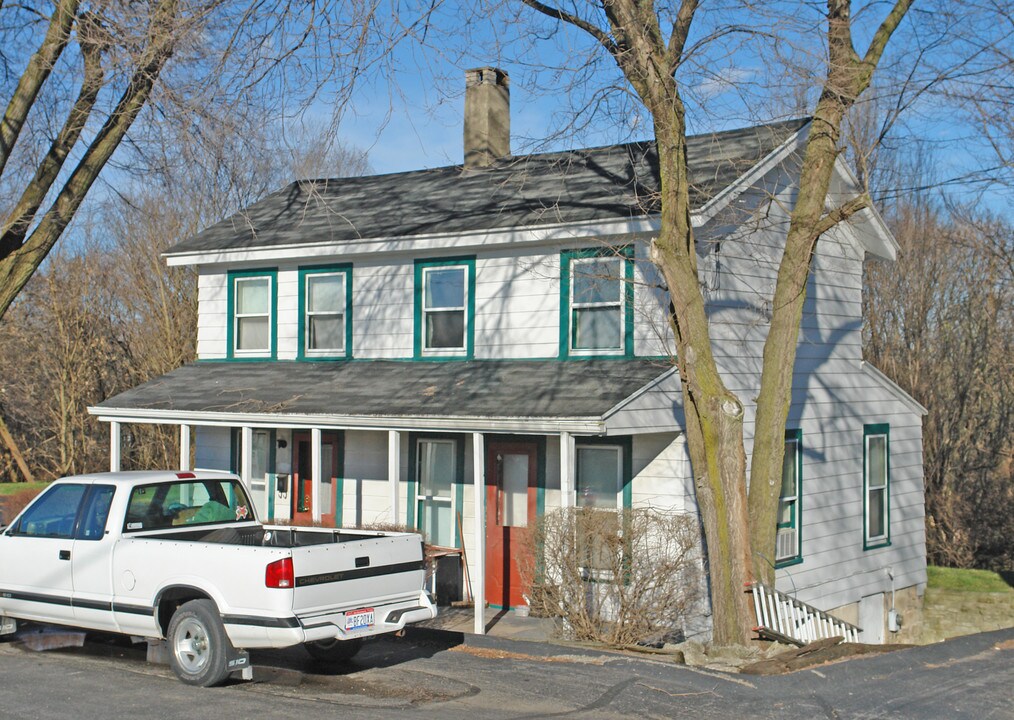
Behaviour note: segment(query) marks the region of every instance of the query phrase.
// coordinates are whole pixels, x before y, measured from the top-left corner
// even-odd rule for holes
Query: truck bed
[[[251,525],[252,526],[207,527],[138,534],[134,537],[165,540],[212,543],[230,545],[255,546],[282,548],[289,548],[328,544],[353,542],[384,537],[385,533],[374,531],[353,531],[342,529],[282,527]]]

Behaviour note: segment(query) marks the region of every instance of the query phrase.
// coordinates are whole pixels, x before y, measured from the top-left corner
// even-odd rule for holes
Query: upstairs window
[[[630,247],[620,250],[585,250],[564,252],[561,259],[561,356],[572,356],[614,355],[629,356],[633,354],[633,266]]]
[[[781,486],[778,506],[775,559],[777,567],[792,564],[802,560],[801,549],[801,501],[802,467],[801,430],[787,430],[785,439]]]
[[[304,268],[300,270],[300,282],[299,315],[301,319],[299,345],[301,358],[308,359],[318,358],[341,359],[351,357],[351,319],[350,315],[352,287],[350,266],[321,268]]]
[[[886,424],[864,425],[864,549],[890,545],[890,523],[889,519],[890,487],[889,426]]]
[[[416,266],[416,357],[470,357],[472,353],[472,341],[474,317],[474,259],[440,261],[417,261]]]
[[[229,329],[229,353],[232,358],[253,357],[274,357],[275,350],[277,294],[276,287],[276,274],[274,270],[235,272],[229,274],[229,306],[231,315]]]

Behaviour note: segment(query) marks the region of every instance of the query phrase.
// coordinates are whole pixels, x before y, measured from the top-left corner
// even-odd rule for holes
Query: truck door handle
[[[59,550],[59,560],[65,560],[69,561],[71,558],[71,554],[70,550]]]

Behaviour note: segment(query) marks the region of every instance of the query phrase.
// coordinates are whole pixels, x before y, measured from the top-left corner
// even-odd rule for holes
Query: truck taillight
[[[265,576],[265,583],[267,588],[290,588],[294,587],[294,576],[291,556],[273,562],[267,565]]]

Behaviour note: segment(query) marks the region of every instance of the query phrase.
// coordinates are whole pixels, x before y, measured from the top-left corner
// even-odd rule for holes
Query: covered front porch
[[[179,426],[180,466],[237,471],[251,491],[261,517],[269,522],[346,526],[390,526],[420,530],[431,544],[463,551],[467,559],[467,586],[474,604],[474,633],[485,633],[484,608],[526,607],[517,567],[525,530],[548,508],[587,505],[628,508],[635,500],[635,475],[645,492],[683,472],[684,459],[671,399],[655,419],[628,407],[652,394],[672,394],[671,369],[651,361],[554,363],[488,361],[481,363],[197,363],[141,386],[92,409],[111,429],[110,469],[120,469],[120,436],[137,422]],[[362,394],[364,382],[374,384],[377,395]]]

